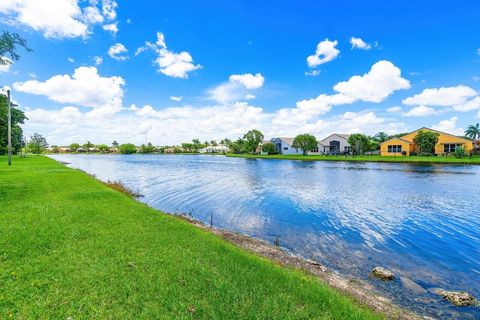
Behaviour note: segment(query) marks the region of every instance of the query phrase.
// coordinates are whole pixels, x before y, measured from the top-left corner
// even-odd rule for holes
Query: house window
[[[333,140],[329,142],[330,149],[330,153],[336,154],[340,152],[340,141]]]
[[[288,147],[284,147],[283,150],[288,150]]]
[[[460,144],[444,144],[444,153],[452,153],[456,151],[454,150],[458,147],[462,147],[462,145]]]
[[[402,146],[400,145],[388,145],[388,153],[401,153],[402,151]]]
[[[312,149],[313,154],[314,153],[318,153],[319,151],[318,145],[316,148]]]

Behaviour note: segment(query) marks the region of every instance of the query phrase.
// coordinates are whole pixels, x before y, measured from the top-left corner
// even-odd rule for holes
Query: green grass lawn
[[[434,156],[429,157],[425,156],[410,156],[412,157],[402,156],[394,157],[374,155],[350,156],[338,156],[316,155],[309,155],[305,156],[301,155],[264,155],[242,154],[227,154],[227,156],[233,157],[250,158],[273,159],[301,160],[308,161],[340,161],[363,162],[375,162],[418,163],[441,163],[464,164],[480,164],[480,156],[475,156],[471,158],[467,157],[463,158],[456,158],[452,156],[447,157],[441,156],[434,157]]]
[[[216,236],[193,226],[178,218],[160,213],[113,190],[80,171],[67,168],[48,158],[33,156],[27,159],[15,158],[11,167],[7,167],[5,157],[0,157],[0,318],[33,319],[154,319],[375,319],[380,317],[350,299],[302,272],[282,267],[238,248]]]

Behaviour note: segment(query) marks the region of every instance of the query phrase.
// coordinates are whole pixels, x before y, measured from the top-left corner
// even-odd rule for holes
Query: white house
[[[299,155],[303,154],[303,153],[302,149],[297,148],[293,148],[292,146],[294,139],[295,138],[273,138],[269,141],[274,144],[277,153],[285,155],[295,154],[299,154]]]
[[[215,146],[209,146],[202,148],[197,151],[200,153],[226,153],[230,150],[229,149],[227,146],[223,145],[219,145]]]
[[[348,142],[349,134],[339,134],[335,133],[330,135],[322,140],[318,141],[318,149],[314,150],[314,152],[309,152],[312,154],[341,154],[345,153],[350,152],[351,148]]]

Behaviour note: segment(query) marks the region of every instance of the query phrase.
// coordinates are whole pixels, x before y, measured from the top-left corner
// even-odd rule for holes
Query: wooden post
[[[10,167],[11,163],[12,150],[11,131],[11,103],[10,90],[7,90],[8,106],[8,139],[8,164]]]

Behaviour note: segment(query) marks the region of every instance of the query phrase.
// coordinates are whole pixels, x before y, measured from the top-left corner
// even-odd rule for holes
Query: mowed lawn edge
[[[83,319],[303,319],[377,319],[381,317],[348,297],[322,283],[317,279],[300,271],[284,267],[245,251],[210,233],[172,216],[164,214],[109,188],[83,172],[68,168],[49,158],[33,156],[29,158],[15,158],[12,167],[6,167],[6,158],[0,157],[0,198],[1,202],[0,227],[0,318]]]
[[[468,156],[463,158],[456,158],[452,156],[447,157],[441,156],[432,157],[424,156],[402,156],[395,157],[374,155],[350,156],[340,156],[318,155],[309,155],[305,156],[301,155],[277,155],[243,154],[226,154],[227,157],[232,157],[252,159],[266,159],[289,160],[316,161],[335,161],[358,162],[396,163],[432,164],[463,164],[480,165],[480,156],[474,156],[470,158]]]

